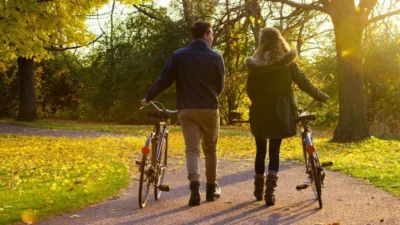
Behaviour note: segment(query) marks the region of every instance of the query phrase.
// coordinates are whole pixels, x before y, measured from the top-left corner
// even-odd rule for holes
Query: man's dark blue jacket
[[[146,97],[146,101],[150,101],[170,86],[176,79],[177,105],[177,109],[218,109],[219,104],[218,97],[224,87],[224,80],[225,72],[223,59],[221,55],[210,48],[205,40],[201,39],[195,39],[188,46],[175,51],[168,61],[163,70],[161,75],[150,89]]]

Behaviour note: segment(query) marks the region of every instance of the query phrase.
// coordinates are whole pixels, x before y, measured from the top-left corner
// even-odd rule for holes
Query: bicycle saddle
[[[295,120],[297,122],[304,120],[309,120],[313,121],[316,120],[316,115],[312,114],[304,114],[297,116]]]
[[[170,113],[166,112],[162,112],[157,110],[151,110],[147,112],[147,114],[149,117],[163,120],[166,120],[170,118]]]

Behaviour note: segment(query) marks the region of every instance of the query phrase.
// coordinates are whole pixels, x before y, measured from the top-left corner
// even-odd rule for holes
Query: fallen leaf
[[[116,200],[120,198],[119,196],[111,196],[113,197],[109,197],[108,200]]]
[[[23,221],[28,224],[31,224],[37,220],[36,211],[35,211],[31,209],[27,210],[25,210],[21,213],[21,217],[22,221]]]

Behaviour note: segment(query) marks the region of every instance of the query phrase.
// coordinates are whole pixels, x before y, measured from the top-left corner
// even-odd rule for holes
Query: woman
[[[256,147],[254,195],[260,202],[263,198],[265,184],[266,188],[264,198],[266,205],[275,205],[275,199],[274,192],[277,185],[279,166],[279,160],[280,146],[283,138],[287,138],[296,135],[296,129],[295,118],[297,114],[293,99],[292,80],[296,83],[302,91],[304,91],[316,100],[321,101],[326,101],[329,97],[313,85],[295,62],[297,58],[297,52],[289,47],[288,43],[284,40],[279,31],[272,27],[261,29],[259,46],[252,57],[246,58],[245,64],[249,71],[247,86],[247,93],[252,103],[250,107],[250,125],[252,133],[255,137]],[[265,176],[265,159],[266,155],[267,139],[269,139],[269,162],[267,176]]]

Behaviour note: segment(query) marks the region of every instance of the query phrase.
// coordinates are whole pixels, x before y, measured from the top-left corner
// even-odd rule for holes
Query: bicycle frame
[[[147,138],[145,144],[146,142],[145,147],[149,147],[151,143],[152,145],[152,155],[151,159],[147,159],[147,161],[151,162],[149,171],[151,171],[151,178],[153,174],[157,175],[158,171],[153,167],[156,165],[162,150],[163,145],[165,140],[166,142],[166,138],[168,135],[167,125],[166,122],[157,122],[157,123],[154,127],[153,132],[149,134]],[[151,152],[143,152],[144,156]],[[168,148],[167,146],[166,153],[167,155]],[[163,166],[165,167],[166,165],[166,161]],[[154,135],[157,134],[159,135]]]
[[[140,171],[139,198],[139,204],[140,208],[144,208],[147,201],[150,188],[154,187],[154,196],[157,201],[159,199],[162,191],[169,191],[170,189],[168,185],[163,185],[164,176],[167,164],[168,146],[168,134],[169,114],[179,112],[176,110],[166,110],[163,105],[159,103],[162,107],[161,110],[153,101],[148,103],[151,104],[159,111],[148,111],[148,116],[157,119],[153,131],[147,136],[145,145],[142,149],[142,160],[138,163],[141,167]],[[165,155],[163,157],[163,151],[165,151]],[[139,108],[142,109],[148,105]]]
[[[152,148],[153,152],[151,153],[155,155],[155,157],[152,157],[152,165],[154,165],[157,163],[154,160],[158,159],[160,155],[162,150],[162,146],[163,146],[167,136],[168,136],[168,132],[166,122],[159,122],[154,126],[153,133],[150,134],[152,135],[149,135],[146,141],[146,143],[148,142],[153,144],[157,144],[158,145],[154,148]],[[157,136],[153,134],[155,134],[160,134]],[[161,140],[160,142],[158,141]]]
[[[302,136],[303,155],[306,163],[306,170],[308,173],[310,164],[308,162],[308,156],[311,155],[316,158],[318,159],[317,162],[318,165],[316,166],[320,166],[319,161],[319,157],[314,145],[313,140],[313,134],[310,125],[309,125],[307,120],[303,120],[301,123],[300,128],[301,138]]]
[[[305,150],[304,155],[305,158],[306,156],[305,152],[311,154],[315,152],[315,154],[317,154],[314,147],[313,138],[313,134],[312,129],[309,123],[309,120],[305,118],[301,120],[300,121],[300,126],[299,124],[301,136],[302,138],[303,150]],[[299,108],[298,111],[300,115],[303,115],[304,112],[314,104],[315,100],[313,100],[309,105],[303,108]]]
[[[295,119],[299,124],[302,141],[303,154],[305,162],[306,172],[308,175],[307,182],[307,186],[299,185],[299,189],[307,188],[310,184],[314,193],[317,198],[319,203],[319,207],[322,208],[322,201],[321,192],[322,194],[321,188],[323,185],[323,180],[325,176],[323,170],[323,168],[320,163],[318,154],[314,145],[313,140],[313,133],[309,122],[316,119],[315,115],[305,113],[306,109],[310,108],[314,101],[312,101],[307,107],[297,109],[300,115]]]

